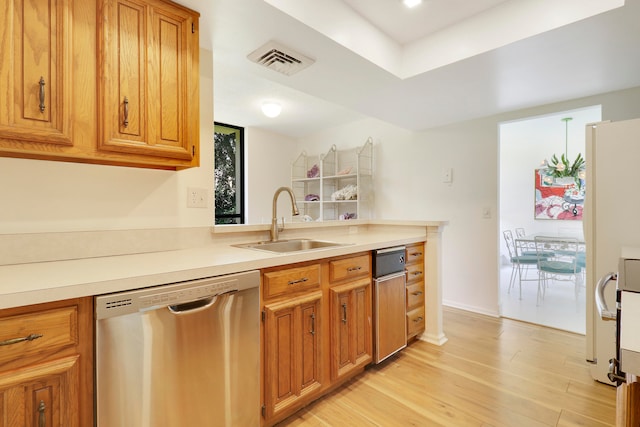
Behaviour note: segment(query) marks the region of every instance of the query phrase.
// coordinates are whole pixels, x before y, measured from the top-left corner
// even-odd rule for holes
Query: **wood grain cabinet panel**
[[[372,307],[371,285],[370,278],[354,282],[335,286],[329,289],[330,300],[331,348],[331,380],[335,381],[360,369],[372,361],[372,321],[371,317]]]
[[[293,294],[319,288],[321,275],[320,272],[320,264],[313,264],[299,267],[283,268],[283,269],[268,271],[263,274],[263,289],[264,298],[271,298],[288,294]]]
[[[0,407],[0,427],[80,427],[93,425],[93,306],[91,297],[10,309],[0,310]]]
[[[0,10],[0,85],[3,89],[3,98],[0,102],[0,148],[15,149],[31,147],[30,143],[42,144],[42,150],[55,150],[57,146],[69,146],[73,144],[71,120],[71,100],[72,88],[70,83],[76,75],[72,62],[73,53],[72,44],[73,29],[72,10],[73,0],[43,1],[14,0],[1,2]]]
[[[320,336],[322,297],[322,291],[317,291],[284,301],[265,305],[265,341],[264,345],[265,359],[265,403],[264,414],[266,419],[277,417],[303,401],[308,400],[314,392],[321,387],[320,370],[321,344]]]
[[[424,246],[424,242],[408,245],[405,252],[406,266],[406,303],[407,341],[413,339],[425,330],[425,305],[426,301],[425,296],[425,291],[426,287],[425,280],[425,244]]]
[[[195,12],[171,2],[159,0],[102,0],[99,16],[98,37],[102,45],[101,66],[98,71],[100,108],[99,115],[99,149],[103,151],[126,153],[174,160],[171,164],[187,166],[197,165],[198,159],[199,124],[198,119],[199,104],[198,89],[199,85],[198,58],[199,44],[197,30],[199,15]]]
[[[361,277],[365,277],[371,274],[371,259],[369,255],[359,255],[361,256],[350,257],[334,260],[329,262],[329,278],[331,282],[341,281],[347,279],[352,279]]]

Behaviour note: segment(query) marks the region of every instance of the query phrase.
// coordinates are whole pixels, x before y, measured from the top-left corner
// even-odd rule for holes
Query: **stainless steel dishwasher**
[[[96,317],[96,406],[98,427],[173,427],[196,426],[258,426],[260,422],[259,368],[259,271],[246,272],[95,297]]]

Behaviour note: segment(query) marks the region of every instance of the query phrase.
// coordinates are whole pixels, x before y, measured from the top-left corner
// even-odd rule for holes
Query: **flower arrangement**
[[[580,152],[573,163],[571,165],[565,154],[562,154],[559,161],[555,153],[549,162],[545,159],[542,166],[548,170],[548,174],[555,178],[568,177],[572,177],[575,179],[579,178],[579,174],[581,170],[584,170],[585,164],[584,158],[582,156]]]
[[[543,176],[543,180],[548,184],[556,183],[567,184],[575,182],[577,188],[581,189],[585,175],[585,161],[580,152],[572,163],[570,163],[566,155],[562,154],[559,160],[555,154],[551,157],[551,161],[544,160],[541,166],[541,171]]]

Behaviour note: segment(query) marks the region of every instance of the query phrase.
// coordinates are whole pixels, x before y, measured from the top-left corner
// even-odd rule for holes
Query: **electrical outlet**
[[[187,207],[192,208],[207,208],[208,192],[206,188],[201,188],[189,187],[187,190]]]

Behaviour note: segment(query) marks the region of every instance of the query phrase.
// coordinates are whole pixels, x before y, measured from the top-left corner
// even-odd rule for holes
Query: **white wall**
[[[499,245],[501,237],[498,218],[499,160],[499,123],[519,119],[602,104],[603,120],[622,120],[640,117],[640,87],[628,90],[539,107],[451,125],[414,134],[371,118],[324,131],[300,140],[300,148],[312,152],[321,152],[334,143],[340,148],[361,145],[369,135],[374,139],[376,160],[375,180],[376,218],[385,219],[449,220],[449,224],[443,234],[443,299],[446,304],[493,315],[499,315]],[[442,168],[453,168],[453,181],[450,185],[441,182]],[[483,218],[482,212],[487,207],[492,218]]]
[[[201,166],[178,172],[24,159],[0,158],[0,233],[23,233],[144,228],[192,227],[210,226],[213,221],[213,161],[213,104],[212,100],[213,82],[213,61],[211,51],[200,50],[200,78]],[[187,187],[209,188],[209,201],[207,209],[186,208]]]
[[[245,204],[248,214],[247,224],[270,224],[272,216],[272,202],[274,193],[278,187],[291,185],[291,163],[298,154],[297,141],[289,137],[255,128],[245,128],[245,132],[247,196]],[[278,216],[285,216],[285,221],[291,221],[291,205],[286,194],[278,198]]]

